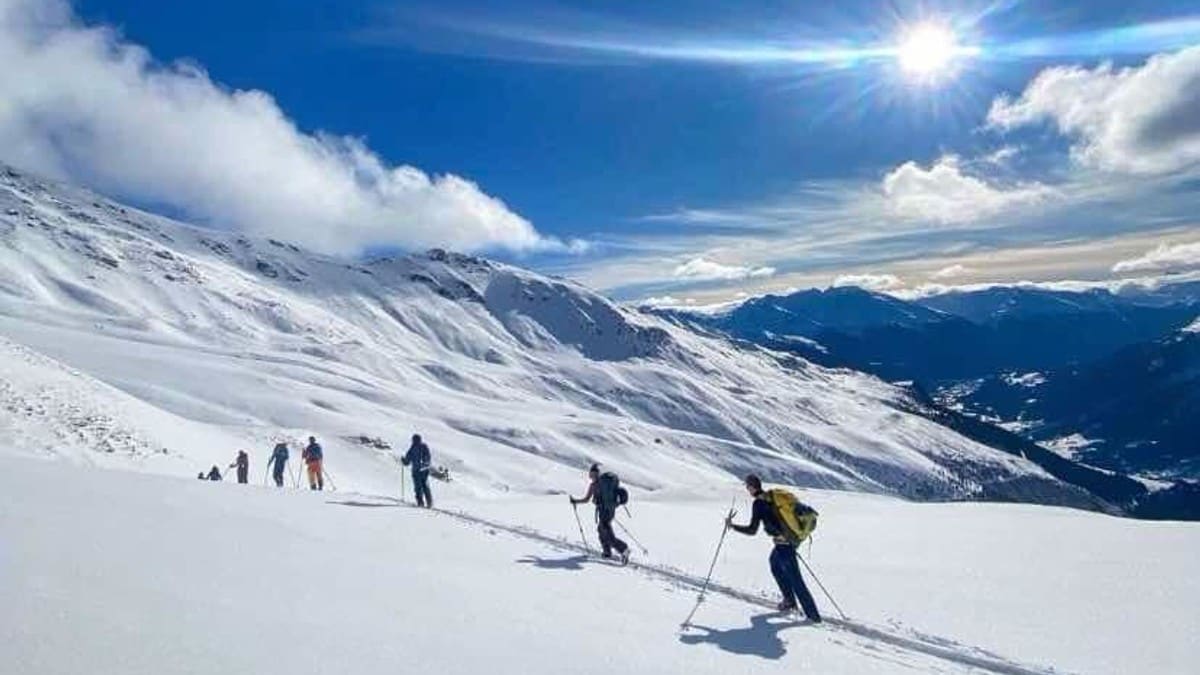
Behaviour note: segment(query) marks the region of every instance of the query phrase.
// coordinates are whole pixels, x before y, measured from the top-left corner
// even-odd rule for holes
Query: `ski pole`
[[[581,521],[578,515],[578,511],[577,506],[573,500],[572,502],[572,506],[575,517],[583,545],[588,555],[591,554],[590,546],[584,532]]]
[[[401,502],[404,503],[406,502],[405,471],[404,467],[402,467],[400,472],[401,482]]]
[[[633,533],[620,521],[614,519],[617,525],[622,531],[625,534],[640,548],[645,555],[649,555],[649,551],[641,543]]]
[[[847,618],[847,617],[812,569],[805,560],[796,552],[797,557],[806,569],[825,595],[830,601],[838,612],[844,622]]]
[[[322,464],[321,472],[324,477],[329,483],[332,491],[337,491],[336,484],[329,472],[324,469]]]
[[[685,627],[689,626],[700,606],[703,602],[718,560],[720,552],[729,529],[727,520],[725,523],[709,569],[697,599],[696,603],[686,619],[680,626]],[[731,506],[729,514],[732,515],[734,505],[736,501],[736,496],[731,502]]]

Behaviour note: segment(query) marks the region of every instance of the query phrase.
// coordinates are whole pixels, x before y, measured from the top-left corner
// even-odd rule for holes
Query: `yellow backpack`
[[[816,527],[818,514],[816,510],[800,501],[789,491],[778,487],[765,492],[766,501],[772,508],[782,526],[781,536],[793,545],[797,545],[810,537]]]

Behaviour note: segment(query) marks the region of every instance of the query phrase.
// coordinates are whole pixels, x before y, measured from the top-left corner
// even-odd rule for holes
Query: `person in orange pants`
[[[302,453],[302,458],[306,465],[307,469],[307,475],[311,490],[323,490],[323,471],[322,467],[323,455],[323,450],[314,437],[310,436],[308,445],[304,449]]]

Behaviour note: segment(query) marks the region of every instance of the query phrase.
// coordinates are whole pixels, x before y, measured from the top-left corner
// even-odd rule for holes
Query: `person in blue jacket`
[[[289,457],[289,452],[287,444],[281,441],[277,443],[268,462],[268,468],[273,470],[272,476],[277,487],[283,487],[284,483],[284,475],[285,467]]]
[[[418,505],[427,508],[433,508],[433,499],[429,484],[429,478],[432,465],[430,449],[423,441],[419,434],[413,434],[410,447],[400,460],[404,466],[411,466],[414,488]]]

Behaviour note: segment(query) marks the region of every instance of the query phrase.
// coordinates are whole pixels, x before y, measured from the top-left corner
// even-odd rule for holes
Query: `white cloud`
[[[675,267],[673,273],[675,277],[690,280],[734,280],[767,277],[775,274],[776,269],[769,266],[754,267],[722,264],[703,257],[695,257]]]
[[[466,179],[453,175],[431,176],[412,166],[390,166],[357,138],[301,132],[265,91],[225,89],[194,64],[159,65],[144,49],[125,41],[111,29],[82,26],[63,0],[0,0],[0,157],[33,170],[84,183],[124,198],[175,207],[191,217],[257,234],[284,237],[320,251],[347,255],[374,246],[424,247],[436,245],[468,250],[497,247],[520,251],[573,248],[540,235],[528,221]]]
[[[909,300],[954,292],[965,293],[1000,288],[1017,288],[1081,293],[1096,290],[1106,290],[1115,294],[1122,294],[1141,291],[1153,291],[1173,284],[1200,281],[1200,271],[1186,273],[1098,280],[1082,280],[1066,279],[1050,281],[1037,281],[1021,280],[952,285],[944,284],[924,284],[919,286],[900,289],[890,293],[898,297]]]
[[[940,269],[932,273],[929,277],[936,279],[949,279],[963,276],[971,272],[971,269],[961,264],[954,264]]]
[[[642,216],[638,220],[649,222],[659,222],[689,224],[737,224],[745,222],[748,218],[745,214],[709,209],[682,208],[671,212],[658,213]]]
[[[1000,148],[984,156],[981,161],[990,164],[1000,166],[1006,165],[1020,153],[1020,148],[1009,145]]]
[[[832,285],[836,287],[855,286],[874,291],[885,291],[897,289],[903,287],[904,283],[898,276],[891,274],[847,274],[836,277]]]
[[[1007,187],[992,184],[981,178],[965,173],[958,158],[950,154],[940,158],[926,169],[911,160],[890,171],[882,180],[882,192],[888,207],[894,214],[901,217],[947,224],[969,222],[992,216],[1012,207],[1038,202],[1051,194],[1050,188],[1035,184],[1023,184]]]
[[[994,102],[987,116],[991,127],[1006,130],[1042,122],[1052,122],[1061,133],[1076,140],[1072,155],[1081,163],[1092,168],[1141,174],[1151,174],[1175,171],[1200,163],[1200,49],[1200,45],[1176,53],[1155,55],[1142,66],[1118,69],[1107,63],[1093,69],[1072,66],[1053,67],[1041,72],[1016,101],[1001,97]]]
[[[653,296],[645,298],[635,303],[636,306],[652,308],[671,308],[682,307],[695,304],[695,298],[679,298],[668,294],[663,296]]]
[[[1118,262],[1111,268],[1114,273],[1176,270],[1200,267],[1200,241],[1189,243],[1168,245],[1162,244],[1140,256]]]

